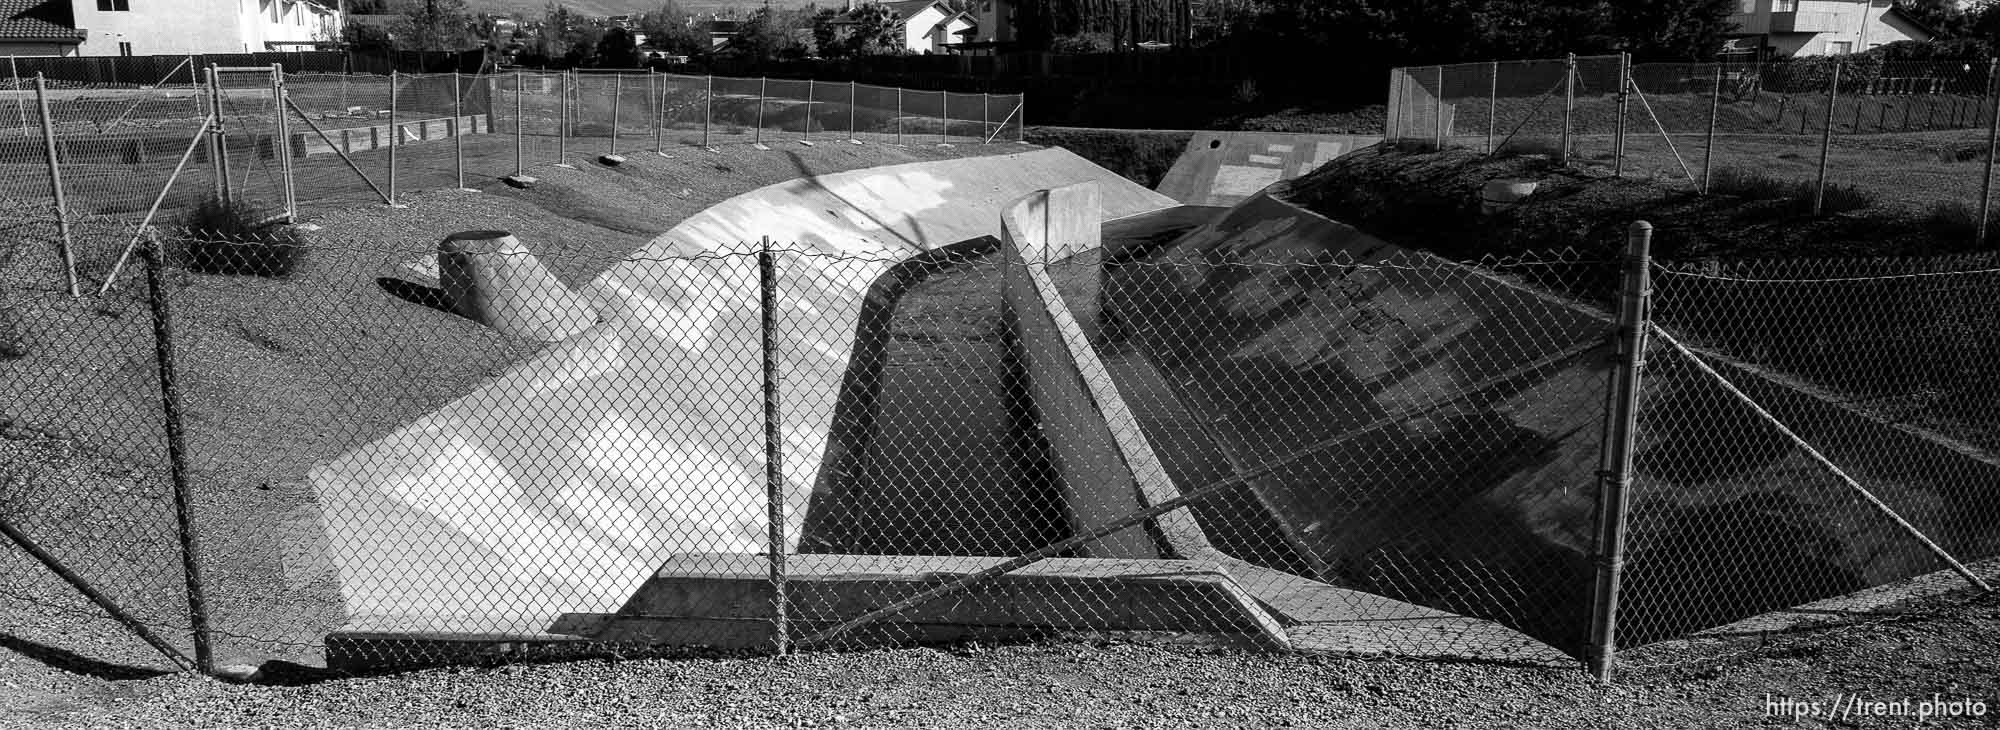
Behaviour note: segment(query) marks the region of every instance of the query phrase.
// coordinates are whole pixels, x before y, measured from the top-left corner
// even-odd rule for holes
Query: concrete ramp
[[[688,219],[582,289],[606,319],[417,422],[315,469],[310,476],[323,508],[350,620],[347,632],[542,633],[560,614],[613,612],[673,555],[687,553],[755,554],[766,548],[758,288],[754,251],[761,236],[813,254],[780,256],[783,423],[788,541],[796,542],[806,501],[815,482],[865,292],[875,277],[909,256],[953,242],[998,233],[1002,206],[1040,188],[1095,182],[1107,219],[1169,207],[1174,203],[1063,150],[1052,150],[885,167],[796,180],[745,193]]]
[[[1246,200],[1274,184],[1302,176],[1337,157],[1382,141],[1376,136],[1299,134],[1260,132],[1201,132],[1195,132],[1187,147],[1157,187],[1158,191],[1187,205],[1233,206]]]

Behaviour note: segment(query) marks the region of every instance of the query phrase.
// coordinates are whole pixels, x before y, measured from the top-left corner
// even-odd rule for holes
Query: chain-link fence
[[[842,83],[694,77],[649,73],[542,73],[401,75],[284,74],[281,67],[194,67],[182,64],[154,84],[58,86],[35,77],[8,81],[0,93],[0,192],[13,232],[56,244],[74,263],[79,287],[99,286],[147,229],[181,219],[205,200],[247,207],[270,219],[297,220],[303,209],[324,210],[374,202],[395,204],[407,190],[465,187],[508,177],[525,182],[532,167],[696,146],[857,141],[916,144],[1018,142],[1022,129],[1021,97],[915,91]]]
[[[1885,61],[1876,56],[1858,55],[1741,63],[1633,64],[1619,56],[1464,64],[1396,69],[1392,74],[1388,134],[1391,140],[1468,148],[1496,154],[1534,153],[1608,168],[1614,173],[1676,182],[1688,189],[1765,196],[1786,194],[1814,201],[1815,211],[1838,212],[1869,207],[1894,209],[1917,224],[1935,226],[1984,243],[1991,216],[1992,134],[1995,128],[1993,64],[1987,61]]]
[[[9,407],[0,453],[11,581],[0,594],[15,635],[55,645],[86,635],[108,656],[213,665],[275,658],[343,666],[577,654],[834,648],[904,642],[1170,632],[1263,647],[1550,661],[1594,657],[1995,555],[2000,549],[1995,432],[1994,320],[1981,306],[2000,285],[1990,259],[1654,267],[1639,253],[1622,265],[1561,255],[1456,263],[1394,249],[1322,220],[1272,238],[1266,224],[1288,210],[1266,198],[1168,246],[1146,242],[1158,232],[1040,231],[1061,216],[1014,215],[1005,233],[918,252],[837,252],[815,244],[649,249],[603,269],[495,231],[369,246],[305,237],[240,241],[151,237],[105,295],[75,300],[52,254],[6,267],[0,382]],[[1590,303],[1623,296],[1617,317]]]

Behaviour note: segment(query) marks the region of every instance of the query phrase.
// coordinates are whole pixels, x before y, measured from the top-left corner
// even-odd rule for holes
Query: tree
[[[812,30],[816,45],[821,55],[828,58],[842,58],[852,55],[852,26],[845,13],[830,8],[822,10],[815,15]]]
[[[904,24],[900,14],[883,4],[872,2],[857,7],[850,17],[854,22],[849,40],[853,55],[895,54],[907,50],[902,38]]]
[[[761,62],[801,58],[810,54],[812,49],[800,41],[798,32],[810,29],[816,10],[810,8],[800,12],[781,11],[766,5],[752,13],[742,24],[738,32],[731,40],[731,47],[746,58]]]
[[[1958,0],[1904,0],[1898,7],[1938,34],[1941,40],[1946,40],[1965,37],[1972,33],[1973,16],[1982,7],[1991,3],[1980,3],[1968,8]]]
[[[473,20],[464,0],[406,0],[404,14],[407,20],[399,25],[398,44],[405,49],[427,51],[458,51],[471,44]]]
[[[1738,6],[1737,0],[1621,0],[1610,30],[1634,56],[1642,60],[1708,61],[1713,59],[1722,47],[1726,36],[1735,26],[1728,19]]]
[[[641,64],[636,42],[631,33],[623,28],[614,27],[604,33],[595,45],[594,66],[602,68],[635,68]]]
[[[639,20],[639,28],[646,36],[648,45],[671,54],[680,55],[694,55],[706,52],[710,44],[708,34],[692,22],[692,16],[680,8],[679,3],[669,0],[657,10],[643,15]]]

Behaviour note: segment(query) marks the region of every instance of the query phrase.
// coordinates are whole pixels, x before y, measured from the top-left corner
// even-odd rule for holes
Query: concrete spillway
[[[1060,149],[903,165],[795,180],[744,194],[691,217],[582,289],[605,319],[436,412],[312,471],[353,631],[540,632],[561,613],[613,611],[671,555],[696,552],[753,553],[765,549],[765,501],[756,243],[762,236],[814,255],[781,255],[780,334],[788,541],[795,542],[821,464],[864,293],[894,263],[944,244],[997,234],[1003,205],[1049,185],[1096,182],[1107,218],[1166,208],[1173,202]]]

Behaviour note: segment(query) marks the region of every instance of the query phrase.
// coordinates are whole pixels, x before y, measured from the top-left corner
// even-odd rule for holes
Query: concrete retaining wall
[[[1038,192],[1011,205],[1003,215],[1003,252],[1008,265],[1005,292],[1010,327],[1042,428],[1048,433],[1073,530],[1090,530],[1179,495],[1079,323],[1049,275],[1048,265],[1101,248],[1102,215],[1095,187],[1087,184]],[[1180,557],[1210,557],[1213,551],[1197,523],[1183,510],[1156,519],[1157,540],[1135,527],[1087,545],[1084,554],[1094,557],[1155,557],[1165,552]]]

